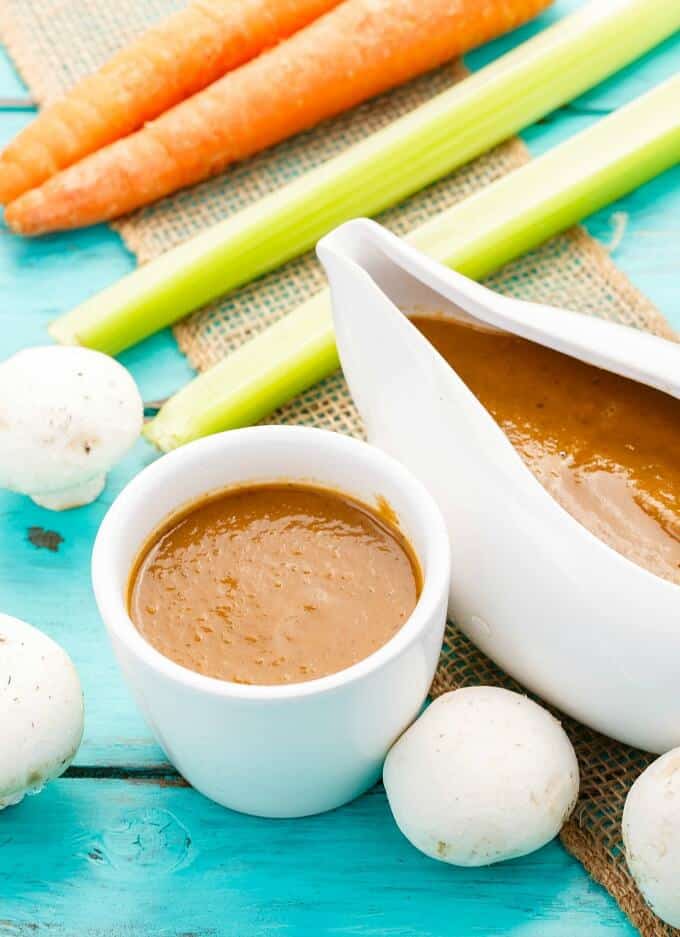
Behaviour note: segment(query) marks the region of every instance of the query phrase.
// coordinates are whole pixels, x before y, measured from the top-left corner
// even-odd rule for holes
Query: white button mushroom
[[[39,630],[18,619],[0,614],[0,809],[19,802],[25,794],[38,792],[47,782],[63,773],[71,762],[79,746],[83,731],[83,699],[78,675],[70,659],[63,649]]]
[[[143,404],[133,379],[119,363],[104,354],[80,347],[45,346],[22,350],[0,364],[0,486],[28,495],[39,505],[54,510],[62,510],[88,503],[96,498],[104,487],[107,472],[131,446],[141,431],[143,420]]]
[[[654,912],[671,927],[680,927],[680,748],[676,748],[654,761],[634,783],[627,797],[623,813],[622,828],[627,864],[642,894]]]
[[[497,687],[472,687],[454,691],[438,698],[392,747],[384,765],[384,782],[390,806],[400,829],[413,845],[433,858],[461,866],[480,866],[526,854],[546,844],[557,834],[573,808],[578,794],[579,775],[577,760],[572,746],[560,723],[541,707],[524,696]]]

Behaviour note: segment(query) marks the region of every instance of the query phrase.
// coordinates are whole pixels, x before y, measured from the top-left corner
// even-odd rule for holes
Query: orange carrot
[[[69,94],[47,107],[0,155],[0,203],[5,204],[96,150],[142,127],[145,123],[301,28],[336,5],[341,0],[197,0],[186,8],[167,18],[117,54],[97,72],[78,83]]]
[[[111,219],[220,172],[234,163],[433,67],[524,22],[549,4],[552,0],[347,0],[279,45],[227,75],[203,91],[170,110],[138,132],[97,152],[11,204],[4,215],[11,229],[27,235],[78,227]]]

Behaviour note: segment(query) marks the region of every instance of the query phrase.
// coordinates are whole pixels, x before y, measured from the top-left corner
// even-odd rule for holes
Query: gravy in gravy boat
[[[416,316],[410,320],[452,367],[497,422],[531,471],[561,506],[593,534],[631,561],[663,578],[680,585],[680,401],[664,393],[511,334],[441,316]]]

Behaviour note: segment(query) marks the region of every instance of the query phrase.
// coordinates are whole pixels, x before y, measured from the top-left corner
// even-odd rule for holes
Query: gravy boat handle
[[[560,308],[520,300],[502,295],[450,269],[426,256],[375,222],[367,219],[357,219],[341,226],[320,241],[317,250],[324,265],[334,255],[342,255],[363,267],[365,262],[379,254],[430,290],[452,303],[469,316],[490,326],[513,333],[596,366],[653,387],[680,398],[680,344],[629,326]]]

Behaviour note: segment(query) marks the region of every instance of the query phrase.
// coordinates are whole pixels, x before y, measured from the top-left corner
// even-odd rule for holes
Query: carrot
[[[336,5],[341,0],[197,0],[186,8],[164,20],[114,56],[99,71],[79,82],[70,93],[45,109],[0,155],[0,203],[5,204],[96,150],[140,128],[147,122],[296,31]]]
[[[110,219],[220,172],[234,163],[433,67],[524,22],[549,4],[552,0],[347,0],[279,45],[227,75],[203,91],[170,110],[138,132],[99,151],[11,204],[5,213],[6,222],[18,233],[29,235],[78,227]]]

